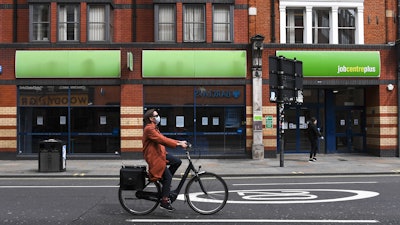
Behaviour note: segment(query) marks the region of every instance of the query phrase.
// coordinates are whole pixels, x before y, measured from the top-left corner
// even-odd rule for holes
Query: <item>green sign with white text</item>
[[[276,56],[282,56],[289,59],[295,59],[303,62],[303,77],[366,77],[376,78],[380,76],[380,51],[276,51]]]
[[[266,119],[266,128],[273,128],[273,117],[271,116],[267,116],[265,117]]]

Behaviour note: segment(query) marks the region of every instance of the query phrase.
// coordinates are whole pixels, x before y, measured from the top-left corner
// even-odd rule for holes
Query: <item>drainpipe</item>
[[[275,12],[275,0],[271,0],[271,43],[275,43],[276,38],[275,35],[275,15],[276,17]]]
[[[18,13],[17,6],[18,8],[17,0],[14,0],[13,3],[13,42],[17,42],[17,17],[18,19],[17,11]]]
[[[132,42],[136,42],[136,25],[137,9],[136,0],[132,0],[133,13],[132,14]]]

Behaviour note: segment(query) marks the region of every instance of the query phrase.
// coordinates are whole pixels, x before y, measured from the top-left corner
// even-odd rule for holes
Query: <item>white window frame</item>
[[[325,33],[327,32],[328,43],[330,43],[331,37],[332,39],[331,30],[331,23],[332,25],[331,18],[331,13],[330,9],[320,8],[313,8],[313,16],[312,23],[313,21],[312,34],[313,42],[314,44],[318,44],[321,43],[319,39],[319,34],[320,32]],[[323,26],[322,24],[318,24],[319,12],[323,12],[321,11],[328,11],[328,22],[327,26]]]
[[[69,41],[67,42],[79,41],[79,37],[80,17],[80,5],[78,4],[62,4],[58,6],[58,41]],[[67,12],[69,7],[73,6],[74,16],[73,21],[69,21],[68,18]],[[69,29],[71,25],[73,26],[72,31],[73,29],[73,34],[74,36],[72,40],[68,40],[68,35]]]
[[[331,33],[330,44],[339,44],[338,31],[338,10],[341,8],[352,8],[356,10],[355,44],[364,44],[364,0],[343,0],[339,1],[321,0],[306,1],[294,0],[282,0],[279,2],[280,20],[280,43],[285,44],[286,42],[286,8],[304,8],[306,13],[304,20],[304,44],[312,44],[312,8],[329,8],[331,11]]]
[[[355,23],[354,26],[340,26],[340,23],[339,25],[338,32],[339,44],[341,39],[340,35],[340,31],[345,31],[353,33],[355,33],[355,28],[356,30]],[[353,42],[350,40],[346,40],[344,37],[342,42],[345,42],[342,44],[353,44],[348,42]],[[344,11],[350,10],[345,8],[344,8],[340,8],[339,7],[338,12],[341,10],[345,10]],[[346,17],[347,20],[351,20],[349,19],[353,17]],[[340,16],[338,19],[340,20]],[[355,14],[357,13],[356,11]]]
[[[302,36],[302,40],[304,43],[304,39],[305,33],[304,24],[305,16],[304,9],[293,8],[289,9],[286,10],[289,10],[294,13],[288,13],[286,14],[286,18],[289,18],[289,20],[286,20],[286,29],[285,33],[287,36],[287,32],[294,35],[290,35],[289,37],[290,39],[288,43],[297,43],[296,36],[296,31],[301,30],[303,35]],[[296,23],[296,15],[295,11],[301,11],[302,16],[303,20],[303,25],[299,26],[296,26],[295,21]],[[286,38],[286,42],[288,41]]]

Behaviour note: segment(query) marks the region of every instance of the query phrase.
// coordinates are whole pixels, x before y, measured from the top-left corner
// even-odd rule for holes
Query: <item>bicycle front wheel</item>
[[[217,175],[212,173],[205,172],[199,174],[191,179],[188,183],[186,187],[185,193],[185,197],[190,207],[195,211],[201,214],[208,215],[213,214],[221,210],[225,205],[227,201],[228,197],[228,190],[227,186],[225,182],[221,177]]]
[[[143,190],[127,190],[119,189],[119,201],[122,207],[128,212],[134,215],[145,215],[155,210],[159,203],[159,201],[161,190],[160,184],[157,182],[149,182]]]

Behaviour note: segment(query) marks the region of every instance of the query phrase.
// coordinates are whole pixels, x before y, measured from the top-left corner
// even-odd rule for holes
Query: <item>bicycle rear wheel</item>
[[[221,210],[225,205],[227,201],[228,197],[228,190],[227,186],[225,182],[221,177],[217,175],[212,173],[204,172],[192,178],[188,183],[185,190],[185,197],[190,207],[195,211],[201,214],[208,215],[213,214]]]
[[[161,190],[160,184],[157,182],[151,182],[145,185],[144,190],[124,190],[120,188],[118,193],[119,197],[119,201],[122,207],[128,212],[135,215],[145,215],[155,210],[159,203],[159,201]]]

